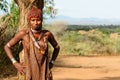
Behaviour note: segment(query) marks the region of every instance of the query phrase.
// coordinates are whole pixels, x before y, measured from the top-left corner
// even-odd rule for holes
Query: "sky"
[[[115,18],[120,19],[120,0],[54,0],[55,2],[55,8],[59,9],[58,10],[58,14],[56,15],[70,16],[68,17],[79,18],[92,18],[90,17],[95,18],[100,18],[105,19],[103,18],[108,19]]]
[[[104,18],[108,19],[115,18],[120,19],[120,0],[54,0],[55,2],[55,8],[59,9],[58,10],[58,14],[56,15],[60,15],[76,18],[100,18],[104,19]],[[6,0],[9,1],[11,0]],[[1,14],[1,10],[0,12]]]

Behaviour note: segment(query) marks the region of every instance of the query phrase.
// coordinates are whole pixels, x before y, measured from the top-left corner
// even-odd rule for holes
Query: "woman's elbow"
[[[60,50],[60,46],[58,44],[55,48],[55,49]]]
[[[4,47],[4,50],[6,51],[11,47],[8,47],[7,43]]]

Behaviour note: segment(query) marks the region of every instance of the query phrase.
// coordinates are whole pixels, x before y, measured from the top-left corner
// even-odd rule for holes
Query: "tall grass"
[[[86,31],[86,29],[84,30],[69,30],[66,28],[63,29],[59,30],[59,34],[60,32],[61,34],[62,35],[55,35],[58,36],[59,43],[61,47],[60,54],[67,55],[119,55],[120,53],[120,39],[119,30],[118,28],[111,31],[111,29],[104,28],[106,29],[106,31],[100,28],[101,29],[95,28],[97,29],[90,29]],[[111,38],[110,35],[112,33],[118,33],[118,34],[117,38]],[[54,30],[60,29],[59,27],[55,27],[58,25],[54,25],[53,24],[52,29],[54,28]],[[51,26],[48,27],[51,28]],[[65,34],[62,34],[63,32]],[[55,33],[56,34],[57,30]]]

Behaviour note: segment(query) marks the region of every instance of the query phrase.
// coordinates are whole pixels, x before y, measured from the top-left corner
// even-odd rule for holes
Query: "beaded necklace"
[[[42,50],[41,49],[41,45],[40,47],[39,41],[41,40],[42,36],[43,35],[43,37],[45,45],[45,49],[47,48],[47,39],[45,35],[44,34],[41,34],[40,36],[41,31],[39,31],[39,36],[36,40],[35,38],[32,34],[33,32],[34,34],[33,30],[30,31],[32,32],[31,35],[30,36],[34,42],[35,46],[39,49],[40,49],[40,53],[43,54],[45,53],[45,50]],[[35,29],[34,31],[36,32]],[[38,31],[37,32],[38,34]]]

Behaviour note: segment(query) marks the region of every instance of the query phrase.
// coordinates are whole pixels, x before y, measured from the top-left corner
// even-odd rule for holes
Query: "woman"
[[[53,64],[57,57],[59,52],[60,47],[59,46],[57,42],[52,34],[52,33],[47,30],[42,30],[42,19],[43,21],[42,15],[42,11],[40,9],[36,8],[32,8],[29,12],[27,18],[29,26],[28,29],[20,31],[6,44],[4,48],[8,57],[9,57],[16,69],[18,70],[19,74],[19,79],[17,80],[50,80],[50,70],[53,66]],[[16,61],[13,55],[12,54],[11,47],[13,47],[18,41],[22,41],[23,49],[24,53],[23,51],[20,55],[20,62]],[[51,59],[49,61],[48,52],[48,42],[52,45],[54,49]],[[22,79],[20,77],[21,75],[24,79]]]

